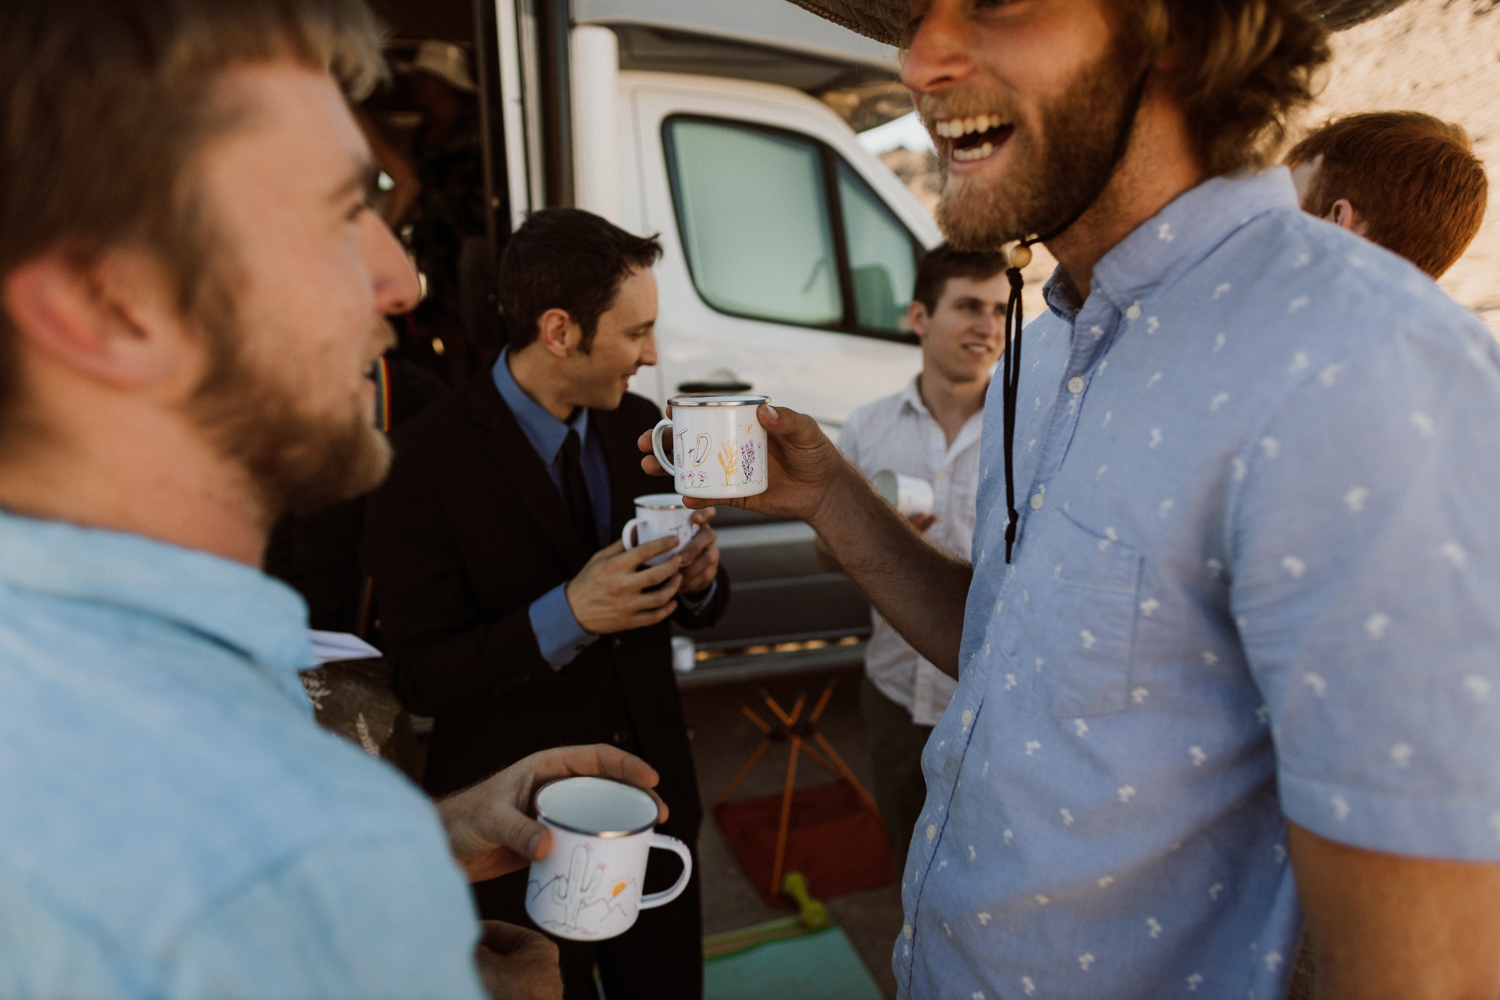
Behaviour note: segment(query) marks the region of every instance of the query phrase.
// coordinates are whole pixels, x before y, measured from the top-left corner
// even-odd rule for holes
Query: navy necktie
[[[586,553],[591,555],[599,549],[598,529],[581,463],[581,442],[577,431],[570,428],[563,446],[564,459],[562,473],[563,489],[573,527]]]

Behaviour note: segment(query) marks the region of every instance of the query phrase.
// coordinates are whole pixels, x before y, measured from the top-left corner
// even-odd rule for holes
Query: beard
[[[1118,145],[1139,83],[1132,60],[1113,50],[1096,65],[1082,70],[1062,95],[1043,107],[1039,132],[1023,127],[1011,108],[997,107],[980,95],[964,95],[962,105],[974,105],[972,113],[997,113],[1016,125],[1010,139],[1012,164],[999,182],[990,184],[977,177],[952,178],[948,168],[952,145],[940,143],[940,169],[944,184],[935,215],[937,223],[951,244],[963,251],[989,251],[1036,234],[1053,237],[1099,198],[1115,170]],[[969,111],[950,100],[940,110],[959,116]],[[924,108],[923,116],[930,121],[939,116]]]
[[[375,426],[370,408],[361,397],[346,413],[337,416],[309,414],[294,383],[283,372],[265,371],[244,356],[243,340],[232,323],[220,319],[207,330],[211,356],[210,369],[189,405],[189,418],[209,436],[220,456],[243,470],[268,526],[284,514],[305,514],[366,493],[382,481],[390,466],[391,448],[384,434]],[[389,338],[373,338],[378,347]]]

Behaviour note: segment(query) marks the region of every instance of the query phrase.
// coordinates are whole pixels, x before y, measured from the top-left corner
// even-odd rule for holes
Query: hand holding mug
[[[682,582],[680,557],[673,555],[665,562],[653,567],[643,565],[650,559],[670,552],[679,542],[670,535],[626,550],[623,542],[618,541],[596,553],[565,588],[565,597],[575,618],[585,631],[594,635],[606,635],[654,625],[670,616],[677,608],[676,598]]]
[[[768,484],[764,492],[755,495],[715,500],[685,495],[686,505],[696,510],[716,504],[740,507],[773,516],[816,522],[826,503],[832,511],[840,501],[832,498],[850,485],[869,491],[864,477],[837,449],[811,417],[786,408],[767,405],[759,406],[757,417],[767,436],[766,460]],[[642,468],[650,474],[662,476],[669,474],[654,455],[651,433],[641,435],[638,445],[645,456],[642,460]]]
[[[693,863],[691,852],[681,840],[653,832],[658,820],[657,804],[641,790],[602,778],[576,777],[549,784],[536,793],[537,816],[552,834],[554,848],[547,858],[532,862],[526,893],[526,912],[535,924],[555,936],[584,941],[616,937],[633,926],[640,910],[666,905],[681,895],[691,878]],[[651,848],[673,852],[681,859],[682,871],[670,889],[650,894],[641,894]]]
[[[609,745],[563,747],[532,754],[476,785],[442,799],[436,804],[454,855],[472,882],[498,877],[548,855],[552,846],[550,831],[529,815],[536,790],[550,781],[571,776],[602,776],[643,789],[659,804],[659,823],[667,818],[667,807],[650,791],[659,781],[657,773],[641,759]]]
[[[717,534],[706,525],[715,515],[714,509],[694,511],[686,506],[681,494],[648,494],[635,498],[636,514],[623,529],[621,539],[627,552],[639,545],[670,537],[677,539],[676,547],[646,560],[644,566],[656,566],[675,556],[679,558],[682,577],[678,593],[690,595],[698,593],[710,586],[717,575],[719,554],[716,543]]]

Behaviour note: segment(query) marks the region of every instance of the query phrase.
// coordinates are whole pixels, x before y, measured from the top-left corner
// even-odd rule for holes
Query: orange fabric
[[[826,898],[887,885],[894,881],[894,861],[880,817],[870,810],[856,790],[844,781],[794,791],[783,870],[802,872],[814,897]],[[775,794],[714,806],[714,817],[754,888],[770,906],[791,906],[790,900],[771,890],[770,882],[783,796]]]

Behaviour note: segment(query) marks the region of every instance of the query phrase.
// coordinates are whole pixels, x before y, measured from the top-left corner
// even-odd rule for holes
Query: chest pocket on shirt
[[[1051,566],[1051,581],[1041,607],[1049,627],[1047,662],[1038,679],[1052,715],[1062,717],[1094,716],[1121,711],[1127,708],[1131,658],[1138,605],[1137,599],[1143,559],[1136,549],[1082,527],[1061,511],[1055,511],[1056,522],[1048,526],[1047,557]]]

